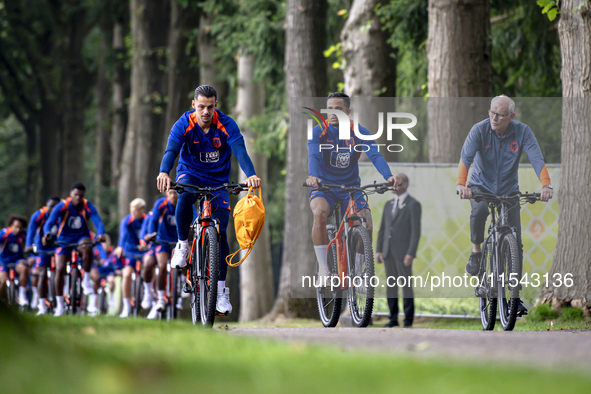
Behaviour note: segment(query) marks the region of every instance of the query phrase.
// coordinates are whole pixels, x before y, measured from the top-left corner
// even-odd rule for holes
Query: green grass
[[[339,350],[334,347],[285,343],[233,336],[220,329],[208,330],[195,327],[184,321],[160,322],[102,317],[95,318],[66,316],[61,318],[8,315],[0,309],[0,381],[3,393],[157,393],[162,392],[217,393],[265,393],[352,392],[391,393],[394,388],[398,391],[445,393],[499,392],[504,388],[527,387],[528,391],[540,393],[571,392],[585,392],[591,383],[591,377],[566,370],[547,370],[515,365],[466,362],[368,352]]]

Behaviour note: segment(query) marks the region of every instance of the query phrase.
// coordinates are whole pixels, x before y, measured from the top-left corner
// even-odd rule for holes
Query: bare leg
[[[330,207],[328,203],[325,199],[321,197],[317,197],[310,202],[310,207],[313,213],[314,217],[314,221],[312,231],[312,237],[314,245],[328,245],[329,241],[328,237],[328,233],[326,229],[326,224],[328,217],[330,213]]]

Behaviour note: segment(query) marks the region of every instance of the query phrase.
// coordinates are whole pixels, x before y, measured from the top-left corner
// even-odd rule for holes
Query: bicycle
[[[356,327],[367,327],[372,315],[375,289],[371,282],[374,272],[374,265],[372,244],[370,235],[366,228],[366,219],[358,215],[356,204],[357,199],[375,193],[382,194],[389,190],[393,190],[391,183],[376,183],[357,187],[323,183],[319,183],[316,189],[326,193],[340,191],[349,193],[349,203],[343,216],[341,212],[343,202],[337,202],[330,216],[334,219],[334,224],[326,224],[329,240],[327,261],[330,273],[330,288],[326,283],[316,286],[317,301],[320,318],[324,327],[336,327],[341,311],[343,294],[347,290],[350,310],[353,323]],[[356,256],[364,256],[362,261],[356,261]],[[356,192],[362,192],[361,196],[355,198]],[[373,187],[374,191],[366,191]]]
[[[178,315],[177,301],[181,294],[183,283],[183,277],[180,275],[179,270],[172,270],[170,264],[170,257],[167,263],[167,274],[165,294],[166,307],[165,311],[160,312],[159,317],[161,319],[165,317],[168,321],[176,319]],[[154,240],[153,242],[157,245],[167,245],[172,250],[174,250],[176,246],[176,242],[171,242],[160,240]],[[158,265],[156,265],[156,273],[158,276]]]
[[[141,272],[142,260],[142,253],[136,254],[129,254],[129,256],[125,255],[124,257],[136,262],[132,267],[133,269],[131,281],[131,297],[130,302],[132,310],[131,311],[133,316],[136,317],[138,316],[140,311],[143,294],[143,280]]]
[[[171,183],[171,188],[181,194],[186,192],[198,194],[199,209],[197,218],[193,222],[191,226],[193,236],[189,261],[187,265],[186,280],[183,291],[191,294],[191,311],[193,324],[200,322],[205,326],[212,327],[216,315],[217,289],[220,266],[219,228],[219,220],[211,217],[211,202],[218,198],[212,194],[225,189],[231,194],[236,195],[243,191],[249,190],[246,184],[227,183],[218,187],[199,187],[195,185],[180,183]]]
[[[479,298],[481,321],[484,330],[493,330],[496,322],[497,308],[503,330],[510,331],[514,328],[517,316],[522,265],[517,241],[516,228],[508,226],[508,211],[517,208],[526,203],[534,203],[539,200],[540,193],[519,193],[509,196],[497,196],[491,193],[479,192],[473,192],[471,198],[478,202],[485,201],[489,204],[491,215],[491,221],[488,231],[488,235],[484,241],[481,260],[478,284],[474,290],[475,296]],[[510,203],[514,204],[511,208]]]
[[[76,243],[66,243],[57,241],[55,244],[63,248],[72,248],[71,260],[67,266],[65,286],[68,290],[68,295],[64,293],[65,309],[75,315],[85,310],[82,294],[82,275],[90,275],[90,273],[85,273],[81,265],[81,258],[77,247],[86,246],[92,248],[96,246],[99,242],[95,241]]]

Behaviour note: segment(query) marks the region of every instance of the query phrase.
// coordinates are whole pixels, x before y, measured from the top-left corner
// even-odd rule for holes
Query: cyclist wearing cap
[[[518,177],[518,170],[521,154],[525,152],[543,186],[540,197],[541,201],[547,202],[554,195],[550,179],[540,148],[530,127],[514,120],[515,102],[503,94],[492,99],[488,118],[474,125],[464,143],[458,168],[457,191],[461,199],[470,199],[473,192],[486,192],[498,195],[510,195],[519,192]],[[488,203],[471,200],[470,232],[473,248],[464,271],[470,275],[478,275],[480,269],[481,245],[484,240],[485,223],[489,214]],[[513,209],[509,208],[508,215],[509,226],[516,228],[520,259],[523,260],[523,248],[521,238],[521,228],[519,203],[516,199]],[[518,316],[526,315],[528,311],[519,300]],[[473,165],[469,184],[467,186],[468,170]]]
[[[88,220],[92,221],[97,230],[97,241],[102,242],[105,229],[97,210],[93,204],[84,198],[85,192],[85,186],[81,183],[76,183],[71,188],[70,197],[56,205],[43,228],[44,234],[42,240],[44,245],[48,244],[55,236],[58,243],[75,243],[82,244],[91,242]],[[56,248],[56,276],[55,281],[57,306],[53,316],[61,316],[64,312],[64,298],[63,293],[67,263],[70,262],[73,248],[60,247]],[[93,261],[93,251],[88,245],[77,247],[82,257],[84,271],[90,274]],[[91,282],[90,275],[85,274],[82,279],[82,287],[85,295],[90,295],[89,306],[96,305],[96,295]],[[52,227],[57,224],[58,230],[56,235],[52,234]],[[89,309],[91,313],[96,312]]]
[[[308,142],[308,165],[309,175],[306,182],[307,186],[318,187],[319,182],[349,186],[360,186],[359,167],[358,163],[361,153],[354,150],[354,146],[358,144],[367,144],[371,147],[366,153],[378,171],[388,182],[393,183],[397,179],[392,174],[387,163],[379,151],[377,146],[373,140],[362,140],[353,133],[354,123],[350,121],[351,135],[350,140],[339,140],[339,125],[338,116],[329,113],[327,126],[316,126],[313,130],[313,137]],[[337,201],[342,201],[345,208],[349,202],[348,193],[339,192],[327,193],[312,189],[310,193],[310,207],[314,216],[312,236],[319,269],[318,275],[322,278],[330,275],[327,263],[327,252],[329,241],[326,225],[327,220]],[[349,96],[343,93],[336,92],[327,97],[327,108],[342,111],[348,115],[351,113]],[[371,235],[373,226],[368,205],[361,193],[357,192],[355,196],[358,214],[366,219],[367,230]],[[366,135],[371,135],[367,129],[359,125],[359,133]],[[333,145],[331,149],[320,149],[320,144]],[[402,183],[399,179],[397,184]],[[360,255],[355,258],[360,259]]]
[[[259,187],[261,182],[256,175],[252,162],[246,150],[243,137],[235,121],[230,117],[217,110],[217,92],[212,86],[203,85],[196,88],[192,105],[194,111],[185,112],[172,128],[157,180],[158,189],[162,192],[169,188],[171,180],[168,175],[176,158],[180,154],[177,170],[177,181],[196,185],[200,187],[215,187],[229,182],[231,161],[231,155],[235,154],[241,168],[248,177],[246,182],[249,187]],[[225,285],[227,266],[225,260],[229,252],[226,230],[230,213],[228,191],[220,191],[212,202],[212,216],[220,221],[219,229],[220,241],[220,275],[218,285],[217,308],[220,313],[230,313],[232,309],[229,299],[229,290]],[[191,221],[191,208],[198,196],[193,193],[185,193],[179,196],[176,214],[178,241],[171,263],[172,268],[185,267],[188,256],[188,238]]]

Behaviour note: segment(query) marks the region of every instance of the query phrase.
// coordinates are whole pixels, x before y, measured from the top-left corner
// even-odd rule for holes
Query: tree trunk
[[[86,26],[86,9],[81,7],[69,14],[68,20],[65,26],[64,43],[64,53],[62,73],[63,89],[62,95],[63,105],[63,149],[62,153],[63,173],[63,180],[60,187],[62,197],[69,194],[71,184],[84,181],[85,161],[83,149],[84,141],[84,114],[86,107],[91,78],[84,65],[82,53]]]
[[[589,157],[591,144],[591,5],[583,0],[562,0],[560,18],[558,26],[562,56],[562,68],[561,75],[563,91],[561,155],[562,159],[559,198],[559,229],[557,245],[549,277],[562,276],[563,286],[551,285],[543,289],[536,304],[552,300],[555,308],[567,304],[581,308],[588,317],[591,304],[591,226],[588,219],[591,215],[591,161]],[[573,286],[567,287],[564,283],[565,274],[572,274]],[[581,10],[573,12],[578,6],[582,6]]]
[[[106,57],[109,52],[110,46],[110,38],[112,30],[112,24],[105,22],[109,19],[105,17],[100,30],[100,50],[97,61],[98,65],[96,86],[95,91],[95,99],[97,108],[96,147],[96,164],[94,176],[95,190],[94,202],[101,215],[105,213],[102,201],[103,188],[108,185],[108,167],[110,152],[109,146],[111,117],[109,81],[106,74]]]
[[[250,321],[262,317],[269,312],[273,304],[274,291],[268,226],[265,226],[254,248],[240,267],[240,281],[241,303],[239,321]],[[267,159],[262,153],[255,153],[253,148],[256,143],[256,137],[252,129],[246,127],[245,122],[253,116],[262,114],[265,103],[264,87],[262,83],[253,81],[255,69],[255,58],[250,55],[240,55],[238,62],[237,119],[244,137],[246,147],[257,174],[262,180],[263,201],[267,200],[266,189],[271,186],[267,184]],[[246,176],[241,170],[240,177],[241,182],[245,182]]]
[[[382,24],[375,12],[376,7],[382,6],[386,2],[382,0],[355,0],[349,12],[349,16],[341,33],[341,40],[345,65],[344,71],[345,91],[349,96],[363,99],[353,99],[352,110],[359,114],[359,123],[365,127],[373,134],[378,130],[379,126],[378,112],[394,112],[395,108],[390,104],[394,101],[387,103],[383,100],[377,99],[377,97],[396,97],[396,61],[393,49],[387,42],[389,34],[382,30]],[[375,142],[388,145],[397,142],[400,136],[394,135],[395,140],[388,141],[386,132]],[[389,152],[385,148],[381,154],[389,161],[398,161],[398,154]],[[367,155],[362,155],[361,160],[368,160]]]
[[[191,109],[190,102],[194,89],[198,86],[199,80],[199,70],[190,67],[191,61],[191,57],[197,57],[196,53],[187,54],[186,49],[189,42],[188,29],[196,27],[194,22],[199,20],[198,13],[189,7],[184,8],[174,0],[171,4],[171,23],[168,41],[169,54],[167,59],[168,99],[165,117],[164,127],[162,135],[161,150],[163,153],[167,142],[170,129],[183,113]],[[174,178],[173,173],[170,178]]]
[[[229,88],[227,83],[221,79],[214,56],[216,41],[211,32],[211,25],[214,19],[214,15],[206,15],[202,14],[200,18],[199,25],[198,45],[200,70],[199,71],[200,81],[199,85],[208,85],[212,86],[216,89],[218,98],[220,105],[219,109],[225,112],[230,110],[223,106],[223,101],[227,96]]]
[[[112,98],[113,114],[110,145],[111,143],[111,171],[110,186],[114,189],[118,188],[121,175],[122,163],[122,155],[125,139],[125,131],[127,120],[127,107],[125,104],[125,98],[129,95],[127,79],[128,80],[123,58],[126,51],[124,42],[125,34],[123,20],[119,20],[114,24],[113,31],[113,48],[114,62],[113,71]]]
[[[473,102],[469,100],[441,99],[451,97],[492,97],[492,78],[491,47],[489,37],[491,33],[489,0],[429,0],[429,34],[427,51],[429,64],[428,77],[429,101],[428,105],[429,131],[429,161],[437,163],[453,163],[458,162],[464,141],[473,124],[485,118],[488,104],[485,100],[477,100]]]
[[[127,213],[130,199],[141,196],[150,202],[155,191],[156,179],[162,155],[161,146],[164,118],[163,104],[165,92],[166,79],[162,74],[161,70],[165,60],[164,56],[168,34],[170,5],[168,1],[156,2],[145,0],[131,0],[130,7],[133,45],[131,87],[131,96],[129,110],[129,117],[125,147],[124,158],[120,183],[119,208],[120,217]],[[133,165],[126,160],[134,160]],[[133,173],[125,173],[133,170]]]
[[[315,300],[310,298],[296,298],[297,286],[303,275],[312,275],[315,271],[315,256],[312,240],[310,235],[313,222],[307,194],[301,187],[308,174],[307,167],[307,141],[306,124],[302,116],[296,116],[301,113],[301,108],[293,108],[293,98],[325,96],[328,91],[326,61],[322,53],[326,46],[325,33],[327,6],[326,0],[288,0],[287,6],[286,59],[286,81],[287,95],[292,101],[290,130],[288,140],[288,157],[286,183],[286,198],[284,248],[279,291],[271,314],[275,316],[279,314],[306,317],[318,316],[315,310]]]

